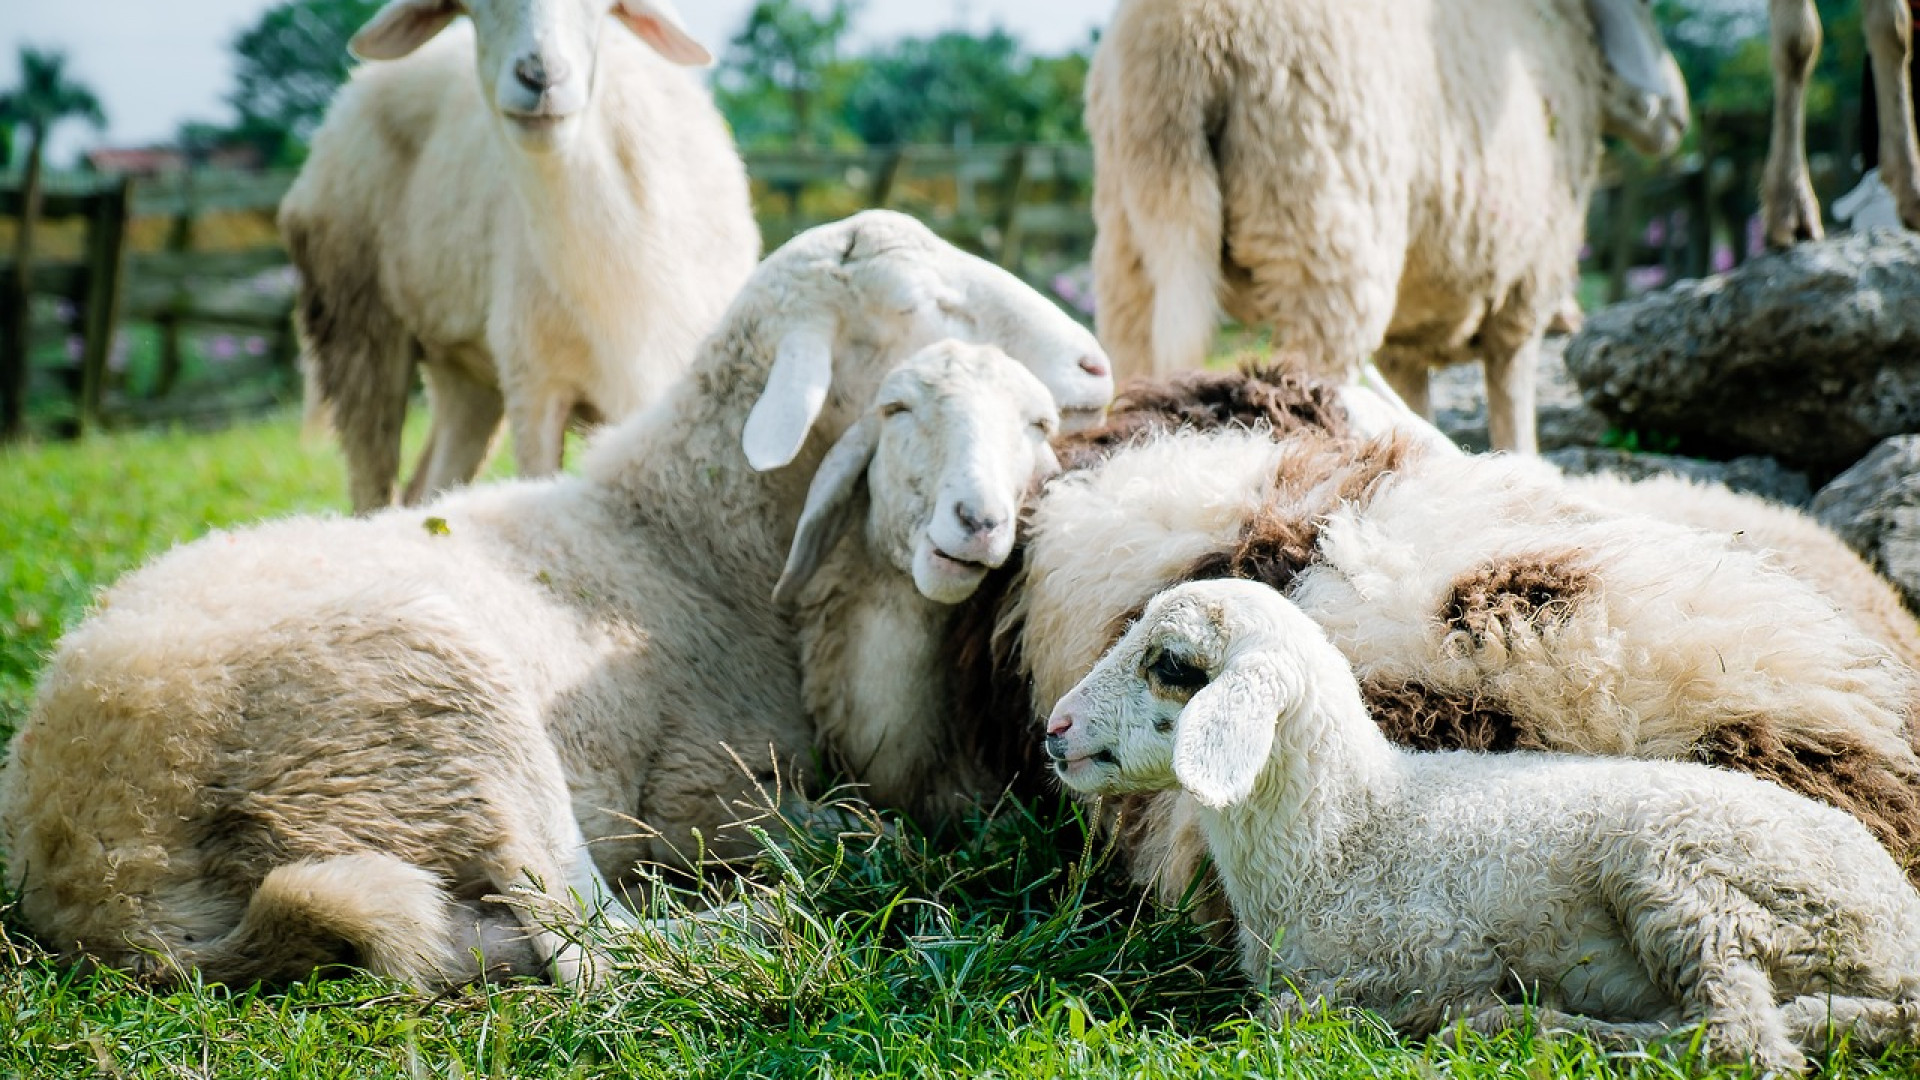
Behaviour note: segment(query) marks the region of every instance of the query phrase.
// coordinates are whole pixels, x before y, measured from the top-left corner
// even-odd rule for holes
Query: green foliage
[[[740,144],[748,146],[774,144],[823,145],[841,141],[844,133],[838,115],[849,73],[839,56],[858,8],[855,0],[827,0],[824,10],[817,11],[807,0],[760,0],[750,11],[744,25],[725,50],[714,80],[715,100],[728,119]]]
[[[352,64],[346,42],[381,6],[380,0],[280,0],[234,40],[235,86],[227,97],[239,120],[222,131],[226,138],[258,145],[267,161],[282,163],[298,160],[337,88],[345,81]]]
[[[1631,453],[1643,453],[1673,455],[1679,451],[1681,441],[1678,436],[1638,429],[1622,429],[1609,427],[1600,437],[1599,443],[1602,447],[1621,450]]]
[[[20,84],[0,97],[0,124],[25,129],[30,143],[42,141],[49,130],[68,118],[81,118],[96,128],[105,127],[106,117],[97,97],[88,87],[70,78],[66,71],[67,54],[57,50],[44,50],[25,44],[19,46]]]
[[[1088,57],[1074,53],[1058,58],[1029,57],[1019,40],[998,27],[982,37],[950,32],[927,38],[906,38],[865,56],[846,100],[847,121],[857,136],[867,144],[958,142],[963,130],[972,142],[1003,143],[1085,138],[1080,107]]]

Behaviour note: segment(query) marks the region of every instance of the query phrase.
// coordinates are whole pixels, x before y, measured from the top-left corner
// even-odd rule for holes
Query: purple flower
[[[1633,293],[1645,292],[1659,287],[1666,283],[1668,275],[1665,267],[1654,265],[1629,268],[1626,278],[1629,291]]]
[[[211,338],[208,346],[212,359],[218,362],[228,362],[234,359],[238,354],[238,345],[233,336],[222,334]]]
[[[1734,252],[1731,246],[1727,244],[1716,244],[1713,250],[1711,258],[1712,269],[1716,273],[1723,273],[1732,269],[1735,264]]]
[[[85,343],[84,338],[78,335],[69,335],[65,342],[65,349],[68,359],[74,361],[80,360],[83,356]]]
[[[267,351],[267,343],[264,337],[257,335],[251,335],[244,340],[244,350],[249,357],[263,357]]]
[[[54,301],[54,308],[56,319],[63,325],[72,323],[77,316],[78,310],[76,306],[69,298],[59,297]]]

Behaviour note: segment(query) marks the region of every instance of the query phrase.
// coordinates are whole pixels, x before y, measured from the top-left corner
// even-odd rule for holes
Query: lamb
[[[1194,373],[1160,391],[1136,382],[1121,393],[1106,427],[1063,439],[1058,449],[1066,470],[1031,502],[1021,551],[971,600],[952,654],[965,660],[958,695],[981,740],[1014,746],[1035,761],[1034,723],[1079,679],[1155,592],[1190,579],[1248,576],[1282,590],[1327,627],[1362,677],[1370,708],[1393,741],[1423,749],[1533,749],[1705,761],[1771,779],[1855,814],[1904,863],[1920,853],[1920,765],[1909,743],[1916,674],[1818,589],[1785,573],[1774,555],[1740,542],[1730,528],[1713,535],[1605,506],[1538,461],[1462,455],[1409,431],[1356,439],[1324,384],[1253,373]],[[1188,799],[1163,795],[1110,801],[1106,818],[1141,885],[1169,902],[1188,895],[1205,862]],[[1199,918],[1225,914],[1203,899]]]
[[[309,415],[329,415],[347,459],[352,507],[362,514],[390,505],[399,468],[401,431],[415,365],[421,368],[433,417],[426,447],[403,497],[411,505],[474,477],[505,414],[520,476],[539,477],[558,471],[569,418],[595,422],[622,418],[655,399],[680,375],[756,262],[760,245],[743,166],[724,122],[704,91],[679,65],[707,65],[710,53],[685,33],[667,0],[390,0],[351,41],[355,54],[370,61],[339,94],[314,139],[311,157],[280,207],[280,229],[301,280],[296,316],[304,343]],[[626,28],[608,33],[608,14]]]
[[[1276,990],[1275,1011],[1284,1017],[1321,1004],[1355,1004],[1380,1011],[1402,1033],[1424,1037],[1458,1021],[1491,1032],[1532,1014],[1542,1023],[1629,1045],[1684,1025],[1700,1025],[1709,1058],[1795,1073],[1843,1032],[1866,1054],[1920,1039],[1920,896],[1858,820],[1760,780],[1696,764],[1636,762],[1545,754],[1409,753],[1392,746],[1368,716],[1357,677],[1317,621],[1270,589],[1249,581],[1190,582],[1154,597],[1139,620],[1051,712],[1046,748],[1063,782],[1078,793],[1105,794],[1182,789],[1199,805],[1199,822],[1240,925],[1241,965],[1257,986]]]
[[[1812,188],[1805,146],[1805,94],[1821,42],[1819,17],[1813,0],[1769,0],[1773,89],[1772,127],[1761,187],[1763,228],[1768,245],[1779,249],[1823,236],[1819,205]],[[1892,197],[1900,219],[1909,229],[1920,229],[1920,146],[1917,142],[1909,68],[1912,47],[1912,15],[1905,0],[1861,0],[1860,15],[1873,68],[1874,95],[1878,113],[1879,179]]]
[[[1252,0],[1123,0],[1088,75],[1086,115],[1095,153],[1097,325],[1123,376],[1166,375],[1202,364],[1221,308],[1243,322],[1272,326],[1278,343],[1314,375],[1351,377],[1371,355],[1406,406],[1429,416],[1428,368],[1478,357],[1486,367],[1491,438],[1497,449],[1534,450],[1534,367],[1543,326],[1569,289],[1605,130],[1617,129],[1654,153],[1676,146],[1686,122],[1686,92],[1641,0],[1310,0],[1281,4]]]
[[[285,982],[342,958],[423,986],[459,982],[475,974],[466,947],[495,933],[503,916],[483,899],[502,892],[584,922],[633,923],[616,900],[642,863],[695,864],[757,850],[735,822],[776,780],[804,790],[811,745],[794,624],[773,597],[813,477],[864,415],[895,364],[945,339],[996,344],[1031,371],[1073,425],[1098,417],[1112,388],[1093,335],[1003,270],[954,249],[905,216],[871,211],[797,236],[756,270],[687,376],[658,405],[597,438],[581,475],[463,489],[422,510],[395,509],[361,520],[297,518],[198,540],[127,577],[59,646],[0,778],[0,830],[22,920],[54,950],[166,977],[191,966],[211,980]],[[918,500],[928,516],[1011,498],[1033,479],[959,460],[901,478],[948,502]],[[587,977],[595,958],[566,949],[566,928],[531,927],[533,953],[562,980]],[[1021,420],[1004,461],[1028,453],[1039,408],[1030,386],[1004,380]],[[956,539],[922,521],[933,543],[960,559],[991,561],[991,529]],[[930,474],[943,465],[982,481],[977,499]],[[899,521],[868,522],[868,535],[908,541],[920,534]],[[988,363],[947,344],[927,362]],[[882,495],[867,510],[877,520],[896,511]]]

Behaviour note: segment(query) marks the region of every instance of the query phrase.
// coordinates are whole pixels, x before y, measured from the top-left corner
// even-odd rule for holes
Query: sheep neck
[[[1404,760],[1372,723],[1349,674],[1345,682],[1309,696],[1279,718],[1275,742],[1266,765],[1247,799],[1220,809],[1201,808],[1200,820],[1229,898],[1248,932],[1261,941],[1277,940],[1291,913],[1312,907],[1311,897],[1337,884],[1351,856],[1365,849],[1368,824],[1397,783]]]

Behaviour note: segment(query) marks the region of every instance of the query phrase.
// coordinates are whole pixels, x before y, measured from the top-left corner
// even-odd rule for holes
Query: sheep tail
[[[433,873],[387,854],[363,853],[297,862],[275,868],[264,877],[234,929],[204,947],[180,949],[180,959],[212,981],[234,984],[264,983],[284,986],[327,964],[349,963],[423,988],[457,981],[463,966],[454,954],[449,896]]]

